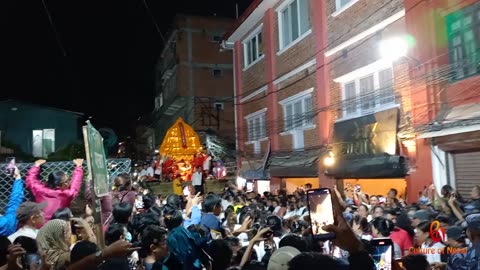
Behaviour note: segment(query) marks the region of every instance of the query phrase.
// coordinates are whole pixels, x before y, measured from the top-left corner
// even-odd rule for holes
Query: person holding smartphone
[[[9,201],[6,207],[6,212],[2,217],[0,214],[0,235],[7,236],[11,235],[16,231],[17,227],[16,211],[22,202],[24,197],[24,183],[21,178],[20,171],[15,166],[14,173],[14,178],[15,180],[13,184],[12,190]]]

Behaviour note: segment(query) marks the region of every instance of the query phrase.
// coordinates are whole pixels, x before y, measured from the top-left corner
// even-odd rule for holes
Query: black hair
[[[306,252],[307,250],[307,245],[306,241],[299,236],[292,234],[290,235],[288,235],[282,238],[279,243],[279,248],[286,246],[290,246],[295,248],[301,252]]]
[[[49,188],[54,189],[58,188],[59,185],[63,182],[64,182],[64,177],[65,179],[66,175],[63,171],[57,171],[50,173],[46,182],[46,186]]]
[[[385,211],[385,210],[382,206],[378,205],[374,207],[372,212],[374,213],[376,210],[377,209],[379,208],[383,210],[381,211]]]
[[[110,224],[106,232],[105,233],[105,243],[107,246],[121,239],[122,236],[124,235],[126,227],[122,224],[114,223],[115,224]]]
[[[212,270],[224,270],[230,266],[233,254],[232,250],[228,243],[224,240],[213,240],[209,245],[207,249],[207,252],[211,257],[213,261],[212,264]]]
[[[127,173],[122,173],[118,175],[117,175],[114,180],[114,185],[117,189],[119,191],[127,191],[131,190],[132,186],[131,188],[132,181],[131,183],[131,175]]]
[[[220,196],[216,194],[211,194],[207,195],[203,204],[203,206],[202,208],[206,213],[213,212],[214,208],[220,206],[222,201]]]
[[[450,222],[449,218],[443,215],[439,215],[435,217],[435,221],[436,220],[441,223],[451,224],[450,223]]]
[[[395,195],[393,196],[397,196],[398,194],[398,193],[397,189],[391,188],[390,191],[391,192]]]
[[[94,254],[98,251],[98,247],[96,244],[89,241],[81,241],[76,243],[70,253],[70,263],[74,263],[79,261],[88,256]]]
[[[367,218],[359,216],[360,215],[354,215],[352,221],[352,226],[354,223],[359,225],[361,230],[364,232],[368,232],[369,230],[369,224]]]
[[[431,223],[428,221],[422,221],[424,222],[420,222],[417,226],[417,229],[425,233],[429,233],[430,231],[430,227]]]
[[[182,200],[180,196],[173,194],[171,194],[167,196],[166,201],[167,204],[177,207],[177,209],[181,209],[182,204]]]
[[[429,265],[430,265],[425,255],[421,254],[409,254],[402,258],[401,260],[405,269],[410,270],[422,270],[429,269]]]
[[[37,243],[35,239],[29,237],[23,236],[19,236],[14,240],[13,244],[17,244],[21,245],[24,250],[25,250],[27,254],[36,254],[38,250]]]
[[[154,225],[150,225],[145,228],[141,235],[141,249],[139,253],[139,257],[143,258],[147,257],[151,252],[151,250],[150,246],[152,245],[156,245],[164,241],[166,241],[167,234],[167,230],[159,226]]]
[[[394,230],[395,226],[393,222],[389,220],[382,217],[377,217],[379,218],[375,218],[371,223],[374,228],[377,229],[380,234],[384,237],[389,237],[392,231]]]
[[[147,213],[143,213],[133,216],[131,223],[130,221],[130,226],[129,228],[132,233],[135,237],[136,240],[140,234],[149,226],[151,225],[160,226],[160,215],[156,214],[152,212],[145,212]]]
[[[113,205],[112,215],[115,223],[126,224],[128,224],[130,218],[132,214],[132,210],[133,208],[131,204],[127,202],[121,202]]]
[[[406,231],[412,238],[415,236],[415,232],[407,213],[404,211],[402,211],[397,217],[395,226]]]
[[[369,211],[369,210],[367,206],[363,204],[359,205],[357,209],[359,209],[363,207],[363,209],[364,207],[367,212]]]
[[[236,237],[227,237],[229,238],[225,238],[225,240],[229,245],[231,247],[235,246],[239,246],[240,244],[240,239]]]
[[[288,264],[290,270],[318,269],[340,270],[340,264],[334,259],[332,257],[315,252],[304,252],[294,257]]]
[[[51,219],[58,219],[66,221],[70,221],[70,220],[73,216],[72,212],[69,208],[65,207],[66,208],[60,208],[56,210]]]
[[[156,198],[152,195],[148,194],[143,196],[143,207],[145,210],[149,210],[152,206],[154,206],[156,202]]]
[[[7,260],[8,248],[11,244],[11,243],[7,236],[0,236],[0,266],[7,264]]]
[[[163,219],[164,223],[168,230],[174,229],[175,228],[179,226],[183,223],[183,216],[181,212],[175,207],[170,205],[165,205],[163,209]]]

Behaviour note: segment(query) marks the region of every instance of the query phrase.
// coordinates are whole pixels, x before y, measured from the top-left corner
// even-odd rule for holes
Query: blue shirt
[[[188,220],[184,220],[183,226],[186,228],[187,228],[191,225],[196,225],[200,224],[202,216],[202,215],[201,211],[197,205],[194,205],[191,210],[191,218]]]
[[[467,248],[467,253],[460,253],[454,254],[449,257],[447,266],[447,270],[476,270],[480,269],[480,244],[475,242],[472,246]]]
[[[10,199],[7,205],[5,215],[0,217],[0,235],[4,236],[8,236],[16,232],[17,226],[16,212],[19,205],[23,202],[24,194],[24,183],[22,179],[16,179],[13,185],[12,192],[10,196]]]

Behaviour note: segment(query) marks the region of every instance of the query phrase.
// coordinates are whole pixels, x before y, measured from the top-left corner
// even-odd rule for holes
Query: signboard
[[[353,119],[335,123],[334,130],[333,147],[332,151],[336,162],[325,170],[325,175],[340,179],[355,179],[364,178],[368,179],[393,178],[402,178],[408,174],[408,161],[403,157],[398,155],[397,131],[398,127],[398,108],[383,111]]]
[[[333,148],[333,153],[335,158],[345,160],[390,155],[396,155],[397,150],[398,109],[394,108],[357,118],[335,123],[334,129]]]
[[[99,197],[107,195],[109,191],[108,170],[105,152],[104,148],[103,139],[99,131],[94,128],[88,120],[87,122],[87,126],[84,126],[85,145],[86,149],[87,159],[89,170],[89,174],[90,180],[93,180],[93,186],[95,195]]]

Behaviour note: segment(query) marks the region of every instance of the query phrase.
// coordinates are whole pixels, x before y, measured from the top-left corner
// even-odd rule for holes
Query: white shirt
[[[202,185],[202,180],[203,176],[201,172],[195,172],[192,176],[192,185],[194,186],[198,186]]]
[[[139,177],[142,177],[147,175],[147,170],[144,169],[143,168],[139,174]]]
[[[443,248],[446,246],[439,242],[436,242],[436,243],[430,246],[425,244],[426,243],[422,243],[421,248],[424,249],[432,249],[436,252],[433,252],[435,254],[431,254],[432,252],[427,252],[429,253],[424,255],[426,256],[428,262],[431,264],[437,262],[441,262],[441,255],[438,251],[438,250]]]
[[[283,218],[284,219],[288,219],[295,216],[302,216],[302,211],[301,213],[300,209],[297,209],[293,211],[287,211]]]
[[[206,171],[210,170],[211,162],[212,157],[210,156],[209,156],[204,160],[203,165],[203,170],[208,170]]]
[[[14,233],[12,235],[8,236],[8,238],[12,244],[15,240],[15,239],[21,236],[30,237],[28,238],[36,239],[37,235],[39,230],[28,227],[26,227],[26,226],[19,229]]]
[[[148,176],[153,177],[154,175],[154,171],[153,167],[149,167],[148,169],[147,167],[146,174]]]
[[[258,261],[261,261],[264,255],[266,254],[264,245],[264,241],[261,241],[259,244],[254,246],[254,250],[256,251]],[[281,239],[277,237],[273,237],[274,242],[276,246],[276,249],[280,248],[279,247],[279,243]]]

